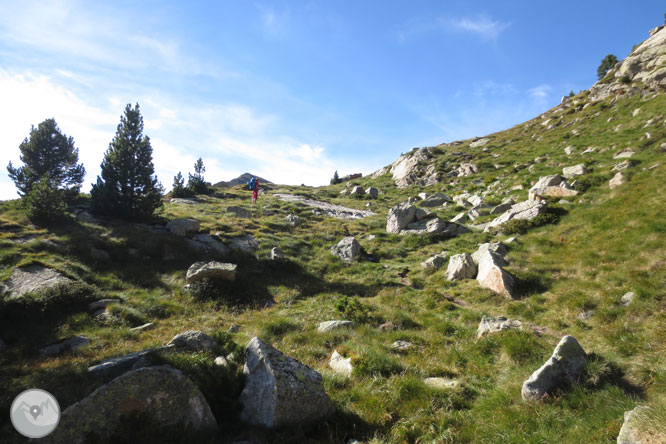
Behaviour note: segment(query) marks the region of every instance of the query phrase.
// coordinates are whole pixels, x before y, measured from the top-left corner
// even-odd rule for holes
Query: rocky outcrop
[[[320,214],[340,219],[358,219],[376,215],[373,211],[360,210],[324,202],[317,201],[299,196],[288,194],[274,194],[273,196],[283,201],[300,203],[304,205],[316,208],[316,214]]]
[[[578,195],[578,192],[572,188],[562,176],[558,174],[541,177],[533,187],[529,190],[528,195],[530,200],[535,200],[538,196],[545,197],[566,197]]]
[[[484,231],[489,231],[511,220],[516,220],[523,219],[530,220],[545,212],[547,208],[546,202],[533,200],[528,200],[514,204],[511,208],[501,215],[490,222],[486,226]]]
[[[666,431],[662,430],[659,433],[655,430],[650,430],[645,421],[641,421],[641,417],[649,412],[650,408],[647,406],[638,406],[632,410],[624,413],[624,422],[618,435],[617,440],[617,444],[654,444],[663,443],[666,436]]]
[[[203,279],[219,279],[231,281],[235,280],[237,266],[234,264],[212,261],[207,263],[203,262],[197,262],[191,265],[187,271],[186,280],[188,284],[199,281]]]
[[[60,341],[56,343],[46,346],[40,349],[40,354],[47,356],[58,356],[64,353],[68,352],[72,352],[90,344],[91,340],[85,336],[77,335]]]
[[[243,421],[256,426],[271,428],[308,424],[325,418],[334,412],[334,407],[323,387],[321,375],[310,367],[282,353],[255,336],[246,346],[247,360],[243,370],[246,378],[245,385],[240,397],[241,411],[240,416]]]
[[[216,346],[216,342],[214,338],[200,331],[191,330],[175,335],[167,345],[173,345],[176,349],[194,351],[212,351]]]
[[[453,202],[450,197],[442,193],[434,193],[423,200],[420,204],[421,207],[435,207],[440,206],[445,203]]]
[[[93,431],[99,441],[106,442],[113,436],[123,416],[134,416],[141,415],[150,421],[151,427],[164,427],[171,426],[190,427],[193,432],[214,433],[217,428],[217,423],[205,398],[196,386],[178,370],[166,366],[142,368],[128,372],[96,390],[92,394],[64,410],[57,428],[43,441],[52,444],[82,444],[88,442],[89,434]]]
[[[349,236],[344,238],[335,245],[331,247],[331,254],[337,257],[346,262],[350,262],[357,261],[359,258],[362,250],[360,244],[353,236]]]
[[[387,232],[396,234],[405,229],[409,223],[411,223],[415,220],[416,208],[415,206],[408,203],[401,203],[389,209],[388,214],[386,228]]]
[[[191,239],[187,239],[187,244],[192,250],[200,252],[204,254],[213,254],[217,257],[223,258],[229,256],[231,250],[225,245],[224,245],[218,236],[214,236],[210,234],[195,234]]]
[[[228,246],[233,250],[248,254],[254,253],[260,247],[254,236],[250,234],[245,234],[247,235],[233,237],[228,239]]]
[[[38,291],[60,284],[72,281],[60,273],[50,268],[40,265],[35,265],[15,268],[9,278],[2,284],[0,284],[0,293],[8,292],[11,299],[18,298],[29,292]]]
[[[397,187],[402,188],[411,185],[421,185],[425,186],[432,185],[438,182],[438,175],[436,165],[431,162],[432,155],[429,148],[423,148],[411,152],[402,156],[390,166],[389,170]]]
[[[333,320],[329,321],[321,322],[318,327],[317,332],[323,333],[335,330],[348,328],[352,328],[356,325],[353,321],[343,320]]]
[[[173,349],[173,346],[160,347],[144,350],[127,354],[122,356],[106,359],[95,365],[88,367],[88,374],[94,377],[98,377],[107,380],[114,378],[131,370],[135,370],[139,368],[150,366],[150,356],[159,352]]]
[[[507,264],[502,257],[493,251],[488,249],[480,252],[478,256],[478,272],[476,277],[477,281],[481,287],[489,289],[499,294],[509,298],[513,298],[513,291],[514,279],[512,275],[501,268]]]
[[[560,341],[550,358],[524,382],[521,391],[523,400],[528,401],[536,401],[541,400],[550,394],[557,387],[569,385],[577,379],[585,367],[587,360],[586,354],[575,338],[571,336],[564,336]]]
[[[198,232],[200,228],[200,223],[198,220],[191,218],[181,218],[179,219],[170,220],[166,225],[166,229],[173,234],[179,236],[186,236],[186,235]]]
[[[518,320],[512,320],[505,317],[495,317],[483,316],[477,329],[477,338],[481,338],[487,335],[513,329],[522,330],[522,322]]]
[[[651,87],[666,87],[666,66],[664,66],[664,61],[666,54],[666,28],[662,28],[653,34],[646,40],[633,50],[618,66],[615,70],[614,77],[618,80],[626,78],[632,81],[640,81]]]
[[[431,268],[438,269],[442,267],[446,263],[448,252],[444,250],[444,252],[435,255],[427,259],[420,264],[424,268]]]
[[[446,279],[450,281],[475,278],[474,277],[477,273],[477,267],[470,254],[464,253],[450,256],[450,258],[446,274]]]
[[[351,357],[346,358],[337,352],[335,349],[329,361],[329,366],[335,372],[342,375],[347,377],[351,376],[353,371],[353,367],[351,363]]]

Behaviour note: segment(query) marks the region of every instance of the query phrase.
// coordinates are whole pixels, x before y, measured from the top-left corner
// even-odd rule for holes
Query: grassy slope
[[[261,244],[256,260],[237,256],[239,279],[226,292],[232,302],[199,301],[182,291],[186,266],[202,257],[187,250],[182,239],[148,234],[131,225],[72,222],[48,231],[29,226],[16,202],[2,202],[0,276],[6,279],[14,266],[34,262],[47,264],[97,287],[104,295],[125,297],[127,302],[111,309],[118,319],[112,324],[99,323],[79,308],[49,311],[42,316],[17,312],[27,317],[6,319],[0,326],[0,337],[12,346],[0,359],[0,408],[6,411],[15,393],[34,385],[54,392],[64,409],[100,384],[86,376],[85,367],[104,358],[165,343],[175,334],[191,328],[216,333],[238,324],[240,331],[219,340],[229,350],[258,334],[286,353],[319,370],[339,411],[334,418],[315,427],[271,433],[258,430],[250,432],[271,442],[343,442],[352,437],[373,442],[455,442],[484,443],[613,442],[619,430],[623,412],[645,402],[664,411],[666,382],[664,289],[666,285],[664,158],[666,95],[643,100],[638,97],[596,103],[579,110],[576,104],[493,135],[487,151],[469,148],[468,143],[438,146],[436,160],[442,172],[460,162],[461,154],[470,154],[481,170],[477,175],[427,187],[396,188],[388,176],[358,181],[362,186],[377,185],[384,193],[370,205],[379,215],[359,221],[342,221],[313,215],[309,209],[264,195],[253,219],[236,219],[223,212],[227,205],[249,206],[249,193],[237,188],[197,206],[167,204],[162,217],[195,217],[202,221],[202,231],[228,236],[252,232]],[[478,243],[507,237],[475,232],[451,240],[386,234],[385,215],[390,207],[419,192],[481,191],[498,180],[496,202],[509,195],[521,200],[538,177],[578,163],[588,164],[592,186],[573,200],[558,224],[533,229],[510,248],[510,268],[521,282],[520,298],[512,302],[479,288],[475,281],[450,283],[444,278],[445,270],[423,271],[419,262],[446,249],[453,254],[474,251]],[[585,377],[574,388],[535,406],[520,400],[521,382],[544,362],[563,333],[575,335],[592,358]],[[222,427],[221,439],[248,432],[234,420],[239,383],[236,372],[221,372],[210,365],[211,357],[196,354],[164,357],[193,377],[213,406]],[[476,341],[475,331],[482,314],[506,315],[548,328],[554,334],[508,333]],[[40,346],[73,334],[83,334],[94,340],[91,347],[61,358],[42,359],[33,351]],[[380,261],[342,264],[327,251],[348,231],[359,239],[365,249]],[[627,184],[611,192],[607,186],[614,153],[628,145],[636,151]],[[316,189],[285,186],[284,190],[359,208],[366,202],[338,195],[344,184]],[[335,348],[353,356],[357,370],[351,379],[341,378],[328,371],[327,360]],[[316,334],[318,322],[348,316],[361,324],[353,331]],[[431,376],[455,377],[463,383],[461,389],[442,391],[426,387],[421,379]],[[292,261],[280,265],[267,260],[271,248],[278,245]],[[95,262],[90,255],[90,244],[111,252],[111,262]],[[390,352],[390,344],[399,338],[417,345],[405,354]],[[285,214],[300,213],[305,223],[293,229],[284,223]],[[141,333],[129,332],[129,327],[151,319],[157,328]],[[637,293],[634,303],[625,308],[618,299],[629,290]],[[17,439],[9,424],[0,422],[0,438]],[[435,210],[442,218],[450,218],[461,209],[449,206]],[[378,332],[377,326],[388,320],[400,327],[394,332]],[[22,245],[10,240],[35,234],[35,239]],[[589,320],[577,320],[578,313],[594,310]],[[562,149],[571,144],[577,153],[567,157]],[[534,162],[534,166],[516,171],[513,165]],[[140,250],[137,257],[128,256],[128,247]],[[579,154],[589,146],[598,147],[592,154]],[[546,119],[560,125],[547,131]],[[346,300],[346,315],[336,307]],[[655,119],[654,126],[642,128],[649,119]],[[585,104],[585,93],[573,99]],[[171,251],[176,259],[162,260]],[[518,184],[524,190],[509,191]]]

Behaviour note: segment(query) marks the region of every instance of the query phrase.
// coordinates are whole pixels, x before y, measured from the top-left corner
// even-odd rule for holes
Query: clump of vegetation
[[[607,74],[609,70],[613,69],[618,62],[618,60],[616,56],[612,54],[608,54],[602,60],[597,70],[598,79],[602,79]]]
[[[337,311],[343,314],[346,319],[361,322],[367,320],[369,312],[369,308],[365,305],[356,297],[342,296],[335,301],[334,305]]]
[[[528,231],[534,228],[545,225],[558,223],[561,215],[567,213],[563,208],[551,206],[543,213],[538,215],[531,220],[523,219],[514,219],[502,224],[499,228],[500,232],[507,235],[516,234],[524,234]]]
[[[42,225],[49,225],[52,223],[60,221],[64,219],[67,207],[63,195],[62,191],[58,189],[48,176],[44,176],[40,181],[36,183],[28,193],[24,197],[27,214],[29,219],[33,222]]]

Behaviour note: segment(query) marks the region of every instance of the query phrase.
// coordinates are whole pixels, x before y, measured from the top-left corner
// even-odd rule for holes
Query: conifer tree
[[[615,65],[619,62],[616,56],[612,54],[608,54],[601,62],[600,66],[599,66],[597,71],[598,79],[602,79],[606,75],[608,71],[615,67]]]
[[[195,174],[189,174],[187,187],[192,193],[197,194],[208,194],[210,190],[204,179],[203,174],[206,170],[201,157],[199,158],[194,165]]]
[[[94,211],[99,214],[129,219],[141,219],[149,217],[162,205],[161,201],[163,189],[154,173],[154,166],[152,160],[152,150],[149,137],[143,135],[143,120],[137,103],[133,109],[130,103],[126,107],[115,136],[109,145],[101,165],[101,177],[97,177],[97,183],[93,185],[91,192]]]
[[[85,174],[85,169],[83,165],[78,163],[78,150],[74,145],[73,138],[61,133],[55,120],[51,118],[40,123],[37,128],[32,126],[29,138],[25,138],[19,147],[21,154],[20,159],[26,165],[16,168],[10,162],[7,168],[10,177],[15,183],[21,196],[25,196],[39,182],[44,178],[56,189],[63,192],[65,197],[73,197],[78,193]]]

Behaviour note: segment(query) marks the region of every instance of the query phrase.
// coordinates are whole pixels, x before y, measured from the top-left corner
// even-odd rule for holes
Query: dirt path
[[[376,213],[370,211],[360,210],[309,199],[299,196],[288,194],[273,194],[274,197],[284,201],[301,203],[308,206],[319,209],[323,214],[340,219],[358,219],[376,215]]]

